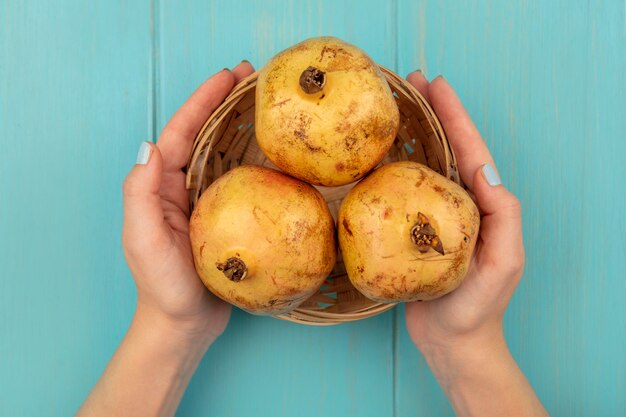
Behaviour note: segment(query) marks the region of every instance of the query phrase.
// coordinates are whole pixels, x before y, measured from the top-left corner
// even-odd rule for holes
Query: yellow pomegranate
[[[445,295],[459,286],[467,272],[478,234],[480,219],[477,207],[463,188],[427,167],[415,162],[403,161],[382,166],[356,185],[345,198],[340,208],[338,223],[338,236],[348,276],[355,287],[370,299],[381,302],[395,302],[433,299]]]
[[[321,37],[306,40],[279,53],[259,72],[256,90],[255,130],[258,144],[269,159],[286,173],[316,185],[335,186],[350,183],[362,177],[380,162],[394,141],[399,127],[399,111],[385,78],[376,64],[360,49],[339,39],[331,37]]]
[[[336,259],[336,245],[333,219],[321,194],[311,186],[274,170],[257,166],[241,166],[230,171],[219,178],[201,195],[190,219],[190,237],[196,269],[203,282],[215,295],[247,311],[258,314],[276,314],[288,311],[296,307],[314,293],[322,284],[334,266]]]

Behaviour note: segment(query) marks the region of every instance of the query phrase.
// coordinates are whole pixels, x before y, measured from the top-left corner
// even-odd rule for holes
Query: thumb
[[[155,238],[163,236],[164,226],[164,216],[159,193],[162,175],[162,158],[158,147],[150,142],[142,142],[137,157],[137,162],[125,179],[123,185],[124,213],[123,239],[125,248],[131,250],[142,247],[142,242],[149,246],[150,242],[155,242]]]
[[[478,260],[481,265],[485,262],[491,266],[496,266],[499,272],[522,272],[524,261],[524,250],[523,246],[521,205],[518,199],[502,185],[501,180],[491,164],[487,163],[478,169],[474,175],[473,192],[479,207],[482,213],[480,237],[482,244]]]

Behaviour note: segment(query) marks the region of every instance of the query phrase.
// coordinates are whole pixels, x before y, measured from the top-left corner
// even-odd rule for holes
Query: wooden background
[[[136,293],[121,252],[121,184],[143,139],[155,137],[178,106],[210,74],[246,58],[259,67],[280,50],[307,37],[326,34],[339,36],[364,48],[376,61],[403,74],[420,67],[431,77],[443,73],[463,99],[494,154],[505,184],[522,199],[528,260],[525,276],[506,315],[506,333],[512,352],[553,416],[626,416],[626,186],[626,7],[623,0],[587,1],[578,0],[472,1],[439,0],[265,1],[68,0],[58,1],[0,0],[0,416],[72,416],[97,379],[124,334],[133,311]],[[407,338],[401,307],[376,318],[330,328],[307,327],[236,312],[225,335],[210,349],[189,386],[178,416],[445,416],[453,413],[422,358]]]

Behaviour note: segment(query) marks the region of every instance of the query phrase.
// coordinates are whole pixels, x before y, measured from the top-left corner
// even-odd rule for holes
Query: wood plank
[[[138,147],[149,135],[150,5],[148,1],[127,1],[88,2],[67,0],[61,3],[42,1],[9,1],[0,7],[0,274],[0,416],[72,416],[99,377],[128,326],[134,307],[136,291],[122,255],[120,234],[122,221],[121,182],[134,163]]]
[[[331,327],[311,327],[265,318],[255,317],[236,311],[224,336],[209,351],[183,399],[179,415],[199,415],[232,416],[236,415],[309,416],[330,415],[353,416],[375,416],[390,415],[392,411],[392,352],[393,312],[362,322]],[[158,126],[162,126],[189,94],[208,76],[224,67],[233,67],[245,58],[259,67],[280,50],[308,37],[320,35],[335,35],[361,46],[382,64],[393,67],[395,38],[389,30],[393,15],[391,6],[371,0],[338,2],[326,1],[244,2],[240,4],[199,1],[159,3],[159,79]]]
[[[417,1],[399,0],[398,64],[402,74],[421,67],[431,77],[441,73],[454,85],[491,149],[505,184],[522,199],[527,260],[526,272],[506,316],[505,331],[511,350],[551,415],[583,416],[590,415],[623,415],[626,410],[626,344],[624,258],[626,248],[624,212],[626,201],[623,190],[626,119],[626,36],[624,32],[625,4],[619,1],[489,2]],[[449,405],[407,335],[401,319],[398,323],[396,415],[452,415]]]
[[[60,4],[34,0],[2,3],[0,10],[0,349],[0,415],[72,415],[101,373],[129,324],[136,293],[121,253],[121,182],[133,163],[140,140],[152,138],[195,87],[211,73],[246,58],[260,65],[277,51],[308,36],[333,33],[366,49],[380,63],[404,73],[421,66],[431,77],[442,71],[457,89],[493,151],[505,183],[518,194],[524,206],[528,269],[506,317],[506,333],[513,352],[552,415],[622,415],[626,409],[626,329],[624,268],[626,199],[620,191],[626,168],[621,159],[625,152],[626,41],[623,29],[624,2],[466,2],[438,1],[354,2],[308,1],[221,3],[196,1],[86,2],[66,0]],[[178,415],[392,415],[453,415],[424,361],[408,340],[399,309],[395,331],[395,363],[391,329],[394,312],[359,323],[329,328],[311,328],[236,312],[229,330],[204,359]],[[155,51],[151,49],[150,23],[158,32]],[[158,90],[152,103],[152,73]],[[149,66],[153,52],[159,66]],[[152,8],[159,17],[151,23]]]

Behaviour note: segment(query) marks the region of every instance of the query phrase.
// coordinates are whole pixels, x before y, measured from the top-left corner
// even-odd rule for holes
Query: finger
[[[163,210],[161,205],[159,192],[162,174],[162,158],[158,148],[150,142],[144,142],[141,146],[136,163],[124,181],[123,188],[124,210],[124,246],[133,249],[143,242],[157,241],[163,236],[165,229]]]
[[[165,206],[165,217],[168,217],[170,205],[182,211],[187,216],[189,215],[188,194],[185,188],[185,176],[178,168],[174,171],[166,171],[163,176],[162,183],[162,188],[161,192],[162,202]],[[248,61],[244,60],[231,71],[234,78],[234,83],[238,83],[244,78],[254,72],[254,69]],[[186,163],[188,155],[185,160]]]
[[[415,87],[418,91],[426,100],[426,101],[430,103],[428,92],[428,88],[429,82],[425,77],[421,70],[416,70],[416,71],[409,73],[407,77],[407,81]]]
[[[237,84],[243,79],[254,72],[254,68],[249,61],[244,60],[232,70],[232,72],[235,78],[235,84]]]
[[[476,170],[474,177],[474,193],[479,207],[483,214],[481,221],[481,227],[480,236],[482,244],[479,256],[479,265],[495,266],[497,270],[507,273],[521,271],[524,263],[524,253],[522,233],[522,223],[521,206],[519,200],[502,185],[497,174],[488,163]]]
[[[211,77],[200,86],[174,115],[165,127],[159,138],[157,144],[163,156],[163,171],[172,171],[179,170],[186,165],[195,136],[209,116],[223,101],[234,85],[235,78],[229,69],[224,69]]]
[[[457,157],[461,178],[469,189],[473,189],[474,172],[484,164],[489,163],[495,167],[492,157],[481,136],[455,92],[443,77],[439,76],[429,83],[428,93],[434,110],[442,124],[447,137]]]

